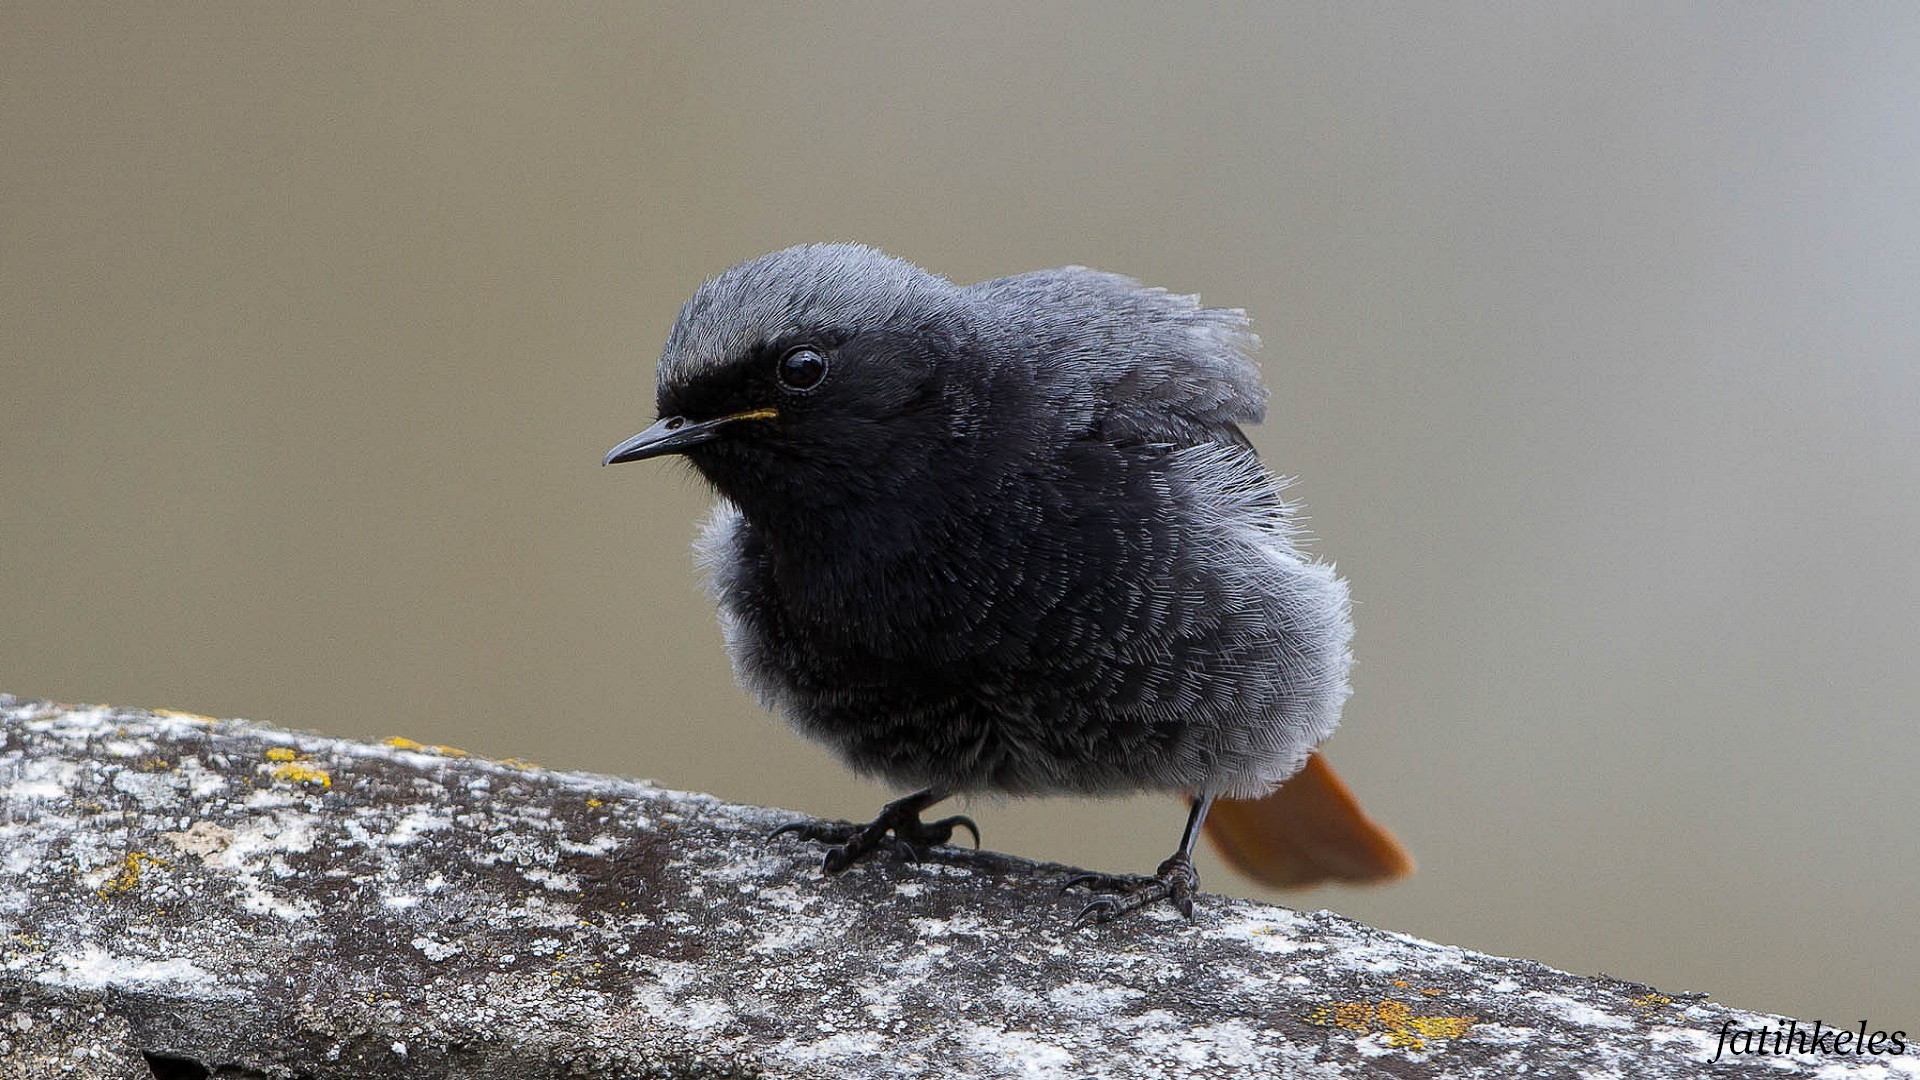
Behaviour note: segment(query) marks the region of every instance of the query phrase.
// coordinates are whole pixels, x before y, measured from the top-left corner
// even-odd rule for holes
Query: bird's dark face
[[[683,308],[660,360],[657,391],[658,422],[608,452],[607,464],[679,453],[747,514],[792,520],[904,494],[932,482],[939,456],[952,452],[971,400],[963,357],[965,316],[959,291],[944,280],[866,248],[844,245],[812,245],[778,252],[735,267],[705,284]]]

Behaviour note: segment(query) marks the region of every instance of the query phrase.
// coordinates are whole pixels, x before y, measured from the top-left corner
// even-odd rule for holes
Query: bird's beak
[[[724,427],[735,422],[771,418],[778,414],[771,408],[761,408],[698,422],[690,421],[680,416],[662,418],[644,431],[618,444],[608,452],[603,461],[604,465],[644,459],[679,452],[716,438]]]

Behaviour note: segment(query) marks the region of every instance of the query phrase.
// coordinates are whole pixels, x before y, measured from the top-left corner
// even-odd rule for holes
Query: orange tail
[[[1384,881],[1410,874],[1414,866],[1411,856],[1386,830],[1366,816],[1355,798],[1319,753],[1313,753],[1301,771],[1268,796],[1255,800],[1217,799],[1204,822],[1204,831],[1229,866],[1259,883],[1275,887],[1302,887],[1329,880],[1359,883]]]

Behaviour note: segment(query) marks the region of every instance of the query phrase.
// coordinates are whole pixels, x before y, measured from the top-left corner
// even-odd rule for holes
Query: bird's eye
[[[776,372],[779,382],[789,390],[804,391],[812,389],[822,382],[828,372],[828,362],[825,356],[811,347],[803,346],[788,350],[778,361]]]

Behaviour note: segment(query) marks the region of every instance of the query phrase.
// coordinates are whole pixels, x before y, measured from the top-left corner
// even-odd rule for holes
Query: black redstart
[[[922,822],[921,811],[957,793],[1097,794],[1166,789],[1192,800],[1179,848],[1149,879],[1086,874],[1069,882],[1096,892],[1074,922],[1101,922],[1165,898],[1190,916],[1198,879],[1189,856],[1202,824],[1233,866],[1268,884],[1383,880],[1411,870],[1407,853],[1364,813],[1314,748],[1336,728],[1347,691],[1351,629],[1347,588],[1329,567],[1301,556],[1289,505],[1238,427],[1261,419],[1265,401],[1245,315],[1082,267],[1037,271],[963,287],[865,246],[800,245],[741,264],[704,283],[682,309],[657,367],[658,422],[606,454],[606,464],[681,453],[722,496],[700,544],[736,675],[762,702],[859,771],[911,790],[867,826],[797,823],[780,830],[831,843],[824,868],[835,872],[882,846],[944,844],[968,818]]]

